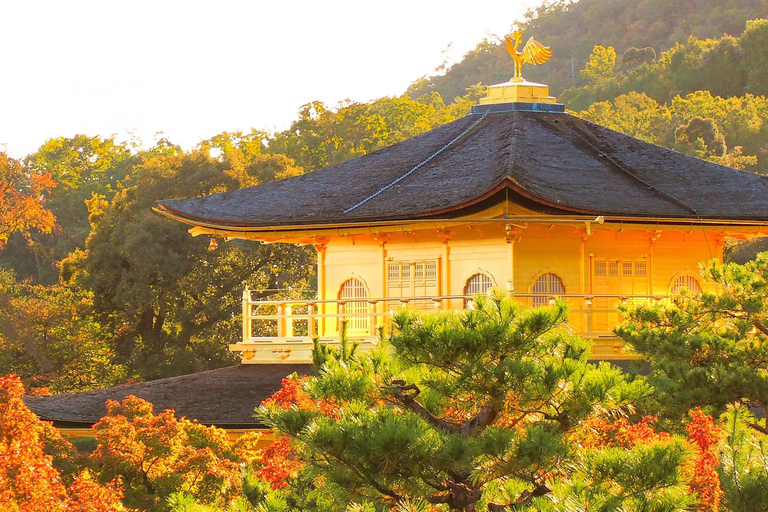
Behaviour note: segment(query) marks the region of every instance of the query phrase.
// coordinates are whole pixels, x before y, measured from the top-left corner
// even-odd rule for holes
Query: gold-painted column
[[[451,250],[449,242],[453,237],[454,233],[450,230],[446,229],[447,230],[438,230],[438,236],[443,242],[443,247],[441,261],[441,277],[440,275],[441,283],[439,287],[442,295],[452,295],[451,284],[451,267],[450,254]],[[441,302],[441,309],[446,310],[452,309],[452,305],[450,300],[446,299]]]
[[[390,238],[386,236],[375,236],[374,240],[380,244],[381,274],[382,290],[378,297],[389,298],[388,281],[388,272],[387,249],[386,244]],[[386,301],[374,306],[374,313],[386,313],[388,309],[388,304]],[[375,324],[378,327],[385,327],[384,323],[387,317],[384,315],[379,315]]]
[[[655,258],[655,250],[656,242],[660,236],[660,232],[657,231],[649,237],[648,271],[648,286],[652,295],[665,295],[667,290],[663,290],[660,294],[655,288],[655,278],[654,280],[655,270],[654,266]]]
[[[316,243],[314,246],[317,252],[317,278],[318,300],[322,301],[326,299],[325,280],[326,282],[326,267],[325,263],[327,246],[322,243]],[[326,336],[325,322],[326,304],[321,302],[318,306],[318,314],[322,316],[318,320],[318,336]]]
[[[519,242],[521,237],[519,229],[514,229],[510,223],[505,226],[505,241],[508,245],[508,278],[505,284],[508,292],[513,294],[515,291],[515,274],[514,270],[515,258],[514,246]]]
[[[586,244],[588,240],[588,235],[586,231],[576,232],[580,234],[579,261],[579,293],[582,295],[580,308],[582,312],[580,316],[581,324],[579,327],[581,332],[585,332],[588,327],[588,322],[587,301],[583,296],[587,295],[586,256]]]

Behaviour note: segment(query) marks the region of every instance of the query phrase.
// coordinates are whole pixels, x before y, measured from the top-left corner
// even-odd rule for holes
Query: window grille
[[[699,281],[695,277],[688,275],[684,275],[676,278],[673,282],[670,288],[670,295],[677,295],[681,294],[683,289],[687,290],[690,294],[695,295],[700,294],[702,290]]]
[[[594,263],[594,272],[595,276],[607,276],[607,260],[596,260]]]
[[[554,273],[545,273],[538,277],[535,282],[532,291],[535,294],[542,294],[533,297],[533,306],[536,307],[548,304],[549,296],[556,295],[561,295],[565,294],[565,288],[562,279]]]
[[[624,277],[646,277],[648,274],[648,266],[647,261],[643,259],[633,260],[615,260],[595,259],[594,266],[593,275],[597,277]]]
[[[387,296],[404,298],[425,297],[431,297],[437,295],[438,283],[438,260],[434,260],[398,261],[390,261],[387,265]],[[408,302],[409,306],[418,309],[425,309],[433,306],[432,300],[428,299],[411,300]]]
[[[347,330],[356,332],[363,331],[368,331],[370,317],[369,317],[367,297],[367,291],[364,283],[360,279],[352,278],[343,283],[339,291],[339,300],[344,303],[340,307],[344,316],[343,320],[347,320]]]
[[[466,283],[464,289],[464,295],[471,297],[475,295],[485,293],[493,287],[493,282],[491,277],[483,273],[476,273],[469,278]],[[464,302],[464,306],[467,307],[472,298],[467,298]]]

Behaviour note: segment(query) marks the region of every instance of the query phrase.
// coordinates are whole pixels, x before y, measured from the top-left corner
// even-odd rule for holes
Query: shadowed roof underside
[[[371,221],[459,217],[465,209],[505,188],[515,197],[528,199],[540,213],[602,215],[618,217],[739,220],[768,221],[768,178],[718,165],[662,148],[566,114],[509,112],[470,116],[362,157],[287,180],[205,197],[161,201],[158,209],[188,224],[248,228],[353,223]],[[392,183],[442,149],[446,149],[397,183]]]
[[[40,419],[54,422],[54,426],[67,426],[71,424],[94,424],[107,413],[106,400],[121,401],[130,394],[152,402],[156,414],[167,409],[175,409],[176,416],[196,420],[202,424],[236,428],[252,428],[262,426],[254,416],[254,409],[281,387],[281,379],[295,372],[301,375],[311,374],[311,365],[281,365],[241,365],[152,381],[91,391],[47,396],[30,396],[24,398],[24,402]]]

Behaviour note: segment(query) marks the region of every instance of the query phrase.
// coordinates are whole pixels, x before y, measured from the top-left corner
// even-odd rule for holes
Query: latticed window
[[[565,294],[565,288],[562,279],[554,273],[545,273],[538,277],[535,282],[532,291],[535,294],[541,294],[533,297],[533,306],[536,307],[546,305],[550,296],[557,295],[561,295]]]
[[[387,265],[387,297],[400,297],[409,299],[409,306],[418,309],[422,309],[432,305],[432,301],[428,299],[413,300],[414,297],[429,297],[437,295],[438,283],[438,260],[433,260],[399,261],[390,261]]]
[[[356,278],[351,278],[343,283],[339,293],[340,309],[339,313],[343,314],[343,319],[347,321],[347,329],[352,332],[368,331],[370,318],[368,309],[367,292],[365,284],[360,280]]]
[[[670,289],[670,295],[677,295],[681,294],[683,289],[687,290],[691,294],[695,295],[701,293],[701,287],[699,281],[695,277],[688,275],[683,275],[676,278],[672,283]]]
[[[493,282],[491,277],[483,273],[476,273],[468,279],[464,288],[464,295],[471,297],[478,294],[486,293],[489,289],[493,287]],[[465,300],[465,308],[472,299],[469,298]]]
[[[648,266],[647,261],[642,259],[634,260],[616,260],[596,259],[594,262],[594,268],[593,272],[595,277],[625,277],[646,277],[648,272]]]

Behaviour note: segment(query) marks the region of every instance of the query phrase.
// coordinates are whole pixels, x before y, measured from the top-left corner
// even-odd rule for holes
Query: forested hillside
[[[533,36],[544,44],[552,47],[554,55],[546,65],[525,68],[525,77],[529,80],[548,84],[555,95],[559,95],[568,88],[586,84],[579,72],[585,65],[594,45],[613,46],[619,55],[631,48],[652,48],[658,54],[673,47],[677,42],[684,42],[692,35],[700,39],[719,38],[725,34],[737,36],[743,32],[747,20],[768,17],[768,3],[764,0],[741,0],[737,2],[726,0],[562,0],[544,2],[541,6],[528,12],[521,26],[525,38]],[[416,81],[407,91],[414,97],[436,90],[448,101],[465,93],[466,88],[479,82],[487,84],[501,83],[511,77],[508,55],[501,41],[486,41],[481,43],[460,62],[451,67],[445,74]]]

